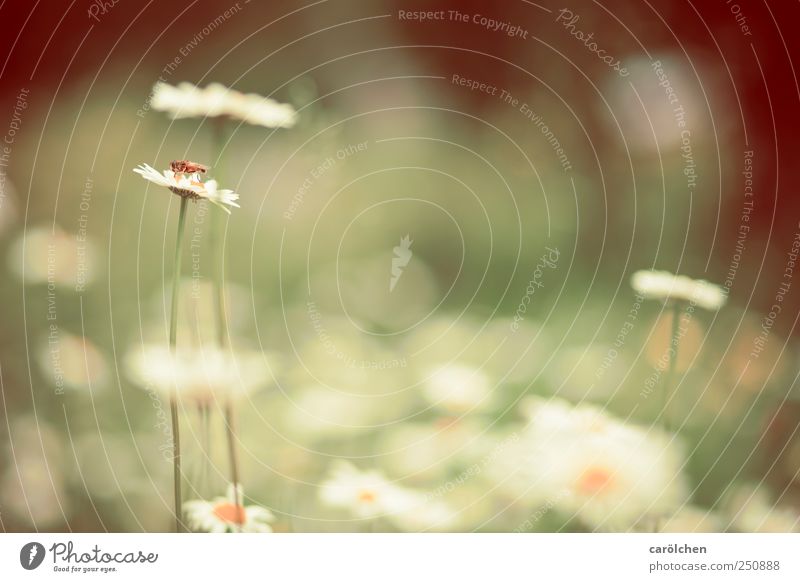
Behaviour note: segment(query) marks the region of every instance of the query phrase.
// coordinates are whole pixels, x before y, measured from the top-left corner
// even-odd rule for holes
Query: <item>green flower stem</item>
[[[235,420],[234,407],[230,399],[225,406],[225,420],[230,462],[231,479],[234,488],[233,499],[235,506],[242,506],[243,504],[238,488],[240,481],[238,459],[235,434]]]
[[[671,418],[669,412],[669,405],[675,374],[679,350],[680,337],[679,336],[679,323],[683,308],[683,303],[679,300],[673,299],[671,312],[672,316],[670,340],[669,348],[671,349],[668,367],[662,391],[661,416],[662,420],[662,427],[666,435],[670,435],[672,431],[672,427]],[[659,515],[654,518],[654,533],[661,533],[662,519]]]
[[[177,335],[178,307],[182,255],[186,213],[188,199],[182,197],[179,212],[175,251],[170,321],[170,334],[169,339],[171,351],[175,357]],[[170,399],[170,405],[173,439],[173,476],[175,516],[175,528],[177,533],[183,532],[184,528],[182,518],[181,463],[180,433],[177,396],[173,394]]]
[[[209,239],[213,254],[214,268],[214,290],[218,345],[221,350],[229,349],[229,337],[227,323],[227,314],[224,291],[224,238],[220,236],[225,224],[222,220],[227,216],[216,210],[212,215]],[[232,400],[228,399],[225,404],[224,416],[230,465],[230,477],[233,488],[233,501],[235,506],[242,506],[244,501],[240,499],[239,489],[240,479],[235,427],[235,412]],[[214,121],[214,138],[217,154],[216,166],[214,170],[215,177],[220,183],[223,178],[223,166],[222,162],[225,139],[225,120],[217,117]]]
[[[210,425],[210,407],[207,403],[200,404],[199,412],[201,423],[201,444],[202,450],[201,485],[202,496],[211,492],[209,483],[210,481],[209,459],[211,448]]]
[[[214,302],[217,330],[217,340],[220,348],[226,348],[229,344],[226,306],[224,292],[224,263],[223,242],[220,234],[225,228],[223,221],[225,217],[220,209],[215,209],[212,213],[209,241],[212,248],[214,269],[213,278],[213,288]]]
[[[670,347],[671,349],[667,374],[664,387],[662,391],[662,422],[665,432],[672,433],[672,427],[671,418],[669,412],[669,403],[675,375],[680,340],[679,335],[679,324],[683,309],[683,303],[679,300],[673,300],[672,305],[672,316],[670,340]]]

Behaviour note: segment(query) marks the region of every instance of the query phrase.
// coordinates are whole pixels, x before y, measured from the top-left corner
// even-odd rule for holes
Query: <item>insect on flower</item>
[[[239,207],[237,202],[239,195],[231,190],[219,188],[216,180],[210,180],[203,182],[199,173],[187,173],[182,171],[168,170],[160,172],[147,164],[143,164],[134,169],[134,172],[139,174],[145,179],[158,185],[167,188],[172,192],[182,198],[192,200],[205,199],[221,208],[226,212],[230,213],[228,206]],[[172,167],[176,162],[171,163]]]
[[[174,173],[191,174],[198,173],[205,174],[209,168],[207,166],[187,160],[175,160],[170,163],[170,168]]]

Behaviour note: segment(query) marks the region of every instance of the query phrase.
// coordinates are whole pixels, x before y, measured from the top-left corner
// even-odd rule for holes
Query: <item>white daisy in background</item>
[[[423,383],[423,393],[426,399],[432,404],[455,414],[461,414],[473,410],[487,407],[491,404],[492,396],[491,392],[492,383],[488,376],[479,369],[459,364],[450,364],[433,368]]]
[[[271,128],[276,127],[289,128],[295,125],[297,117],[294,107],[289,104],[284,104],[254,93],[242,94],[228,89],[231,94],[229,116],[252,125],[258,125]]]
[[[205,116],[215,117],[222,114],[223,93],[214,86],[209,86],[205,91],[188,82],[182,82],[175,86],[162,82],[158,82],[153,87],[150,104],[153,109],[168,113],[171,118],[178,119]]]
[[[245,94],[216,83],[212,83],[203,89],[187,82],[183,82],[175,86],[160,82],[154,86],[150,104],[154,109],[168,113],[174,119],[197,117],[229,117],[250,124],[273,128],[277,127],[286,128],[292,127],[296,123],[297,115],[294,107],[254,93]]]
[[[681,300],[694,303],[708,310],[718,310],[725,304],[727,297],[723,289],[719,286],[704,280],[697,280],[681,275],[676,275],[666,271],[640,270],[633,274],[631,278],[631,285],[636,292],[646,298],[666,300],[670,299]]]
[[[361,471],[347,461],[339,461],[333,465],[329,478],[320,485],[319,499],[327,507],[344,509],[358,518],[363,519],[385,518],[397,527],[407,531],[414,531],[434,529],[446,529],[452,526],[455,516],[446,504],[428,499],[420,492],[400,486],[388,480],[382,473],[373,470]]]
[[[220,190],[215,180],[203,181],[199,173],[189,174],[167,170],[160,172],[147,164],[143,164],[132,170],[147,180],[156,184],[167,188],[175,194],[192,200],[205,199],[230,213],[230,210],[225,206],[239,207],[237,202],[240,196],[231,190]]]
[[[230,351],[208,346],[180,349],[174,355],[167,345],[157,344],[146,344],[132,350],[126,357],[125,363],[129,378],[142,388],[154,390],[167,398],[176,395],[181,400],[207,404],[246,397],[265,385],[274,377],[274,363],[265,361],[265,356],[260,352],[245,350]]]
[[[88,287],[97,276],[97,266],[101,263],[97,249],[91,237],[77,233],[69,233],[57,226],[51,224],[28,228],[17,236],[9,250],[9,267],[24,283],[37,284],[52,284],[64,289],[80,291]]]
[[[361,471],[347,461],[338,461],[332,468],[329,479],[322,483],[319,494],[321,502],[328,507],[341,508],[362,519],[372,519],[408,509],[414,505],[414,498],[403,488],[392,483],[379,472],[373,470]]]
[[[52,382],[60,393],[65,387],[80,392],[104,390],[108,386],[109,378],[108,366],[101,350],[90,340],[82,336],[75,336],[60,329],[57,340],[50,339],[43,341],[38,353],[38,361],[42,370]]]
[[[188,527],[193,531],[215,533],[230,533],[239,531],[243,533],[269,533],[273,531],[270,524],[275,520],[274,515],[266,508],[254,505],[247,506],[235,504],[234,488],[229,485],[226,497],[219,497],[211,501],[195,500],[188,501],[183,504],[183,510]],[[243,499],[242,488],[238,487],[238,498]]]
[[[590,528],[615,531],[631,529],[640,521],[670,515],[685,503],[688,497],[688,487],[681,470],[683,459],[678,447],[664,433],[624,424],[592,406],[572,407],[560,400],[547,401],[541,399],[528,401],[526,411],[531,421],[517,442],[509,447],[494,472],[495,479],[512,486],[515,494],[534,503],[547,504],[569,517],[576,517]]]
[[[170,118],[177,119],[196,116],[199,104],[198,93],[195,86],[189,83],[184,82],[180,83],[176,86],[161,82],[157,82],[152,89],[149,103],[152,108],[158,111],[169,112]]]
[[[727,497],[725,502],[726,514],[730,521],[730,526],[737,531],[747,533],[795,533],[800,532],[800,512],[793,508],[786,506],[779,506],[774,504],[765,488],[752,484],[744,484],[736,487]]]
[[[613,430],[621,426],[618,422],[613,419],[600,408],[587,404],[575,406],[565,400],[557,398],[547,399],[534,396],[530,396],[521,401],[519,407],[521,413],[528,421],[530,430],[535,430],[542,435],[565,433],[569,434],[582,433],[601,433]]]

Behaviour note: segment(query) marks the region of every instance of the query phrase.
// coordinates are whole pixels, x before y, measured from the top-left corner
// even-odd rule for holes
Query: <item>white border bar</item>
[[[800,534],[358,534],[219,534],[4,534],[0,536],[0,580],[48,580],[85,579],[121,581],[164,580],[171,576],[176,580],[232,580],[234,576],[246,580],[334,580],[384,582],[523,580],[613,580],[617,582],[651,580],[715,580],[800,581]],[[48,552],[40,566],[30,572],[21,566],[20,550],[31,541],[41,543]],[[120,560],[140,555],[158,554],[154,563],[98,563],[95,559]],[[72,542],[73,554],[66,562],[68,543]],[[721,564],[733,564],[724,570],[710,570]],[[98,568],[96,572],[83,572],[83,567]],[[103,567],[114,567],[115,571],[101,573]]]

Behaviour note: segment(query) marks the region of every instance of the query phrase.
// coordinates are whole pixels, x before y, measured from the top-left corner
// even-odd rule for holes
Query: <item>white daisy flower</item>
[[[622,426],[601,409],[587,404],[575,406],[565,400],[557,398],[547,399],[535,396],[531,396],[521,400],[520,409],[524,417],[528,420],[531,430],[535,430],[544,435],[563,433],[569,434],[582,433],[604,433],[618,428]]]
[[[217,181],[212,179],[204,183],[205,191],[205,196],[209,201],[219,206],[230,213],[229,209],[224,206],[225,205],[236,207],[238,208],[239,204],[235,202],[239,199],[239,195],[233,191],[228,189],[219,189]]]
[[[263,354],[259,352],[240,350],[233,353],[214,347],[205,346],[201,349],[179,349],[175,355],[167,345],[147,344],[132,350],[126,357],[125,363],[129,378],[144,389],[153,390],[167,398],[176,395],[179,399],[207,404],[221,401],[241,399],[251,394],[268,382],[272,376],[271,366],[265,362]]]
[[[434,368],[424,382],[423,387],[423,394],[431,404],[442,407],[450,412],[460,414],[474,409],[487,407],[490,403],[492,383],[487,375],[479,369],[459,364],[451,364]]]
[[[153,88],[150,103],[154,110],[169,112],[170,116],[174,119],[193,117],[200,115],[200,110],[201,98],[199,89],[190,83],[183,82],[175,86],[162,82],[158,82]]]
[[[502,463],[497,463],[506,473],[501,475],[495,469],[495,478],[514,487],[514,493],[535,503],[546,503],[569,516],[575,516],[590,528],[617,531],[631,529],[641,520],[669,515],[682,506],[688,496],[688,487],[681,470],[683,460],[679,449],[666,434],[622,423],[596,408],[589,406],[571,407],[563,401],[529,400],[527,413],[531,420],[518,442],[508,447]]]
[[[296,111],[291,105],[281,103],[254,93],[242,95],[234,91],[227,90],[234,95],[230,98],[228,114],[234,117],[252,125],[258,125],[270,128],[274,127],[289,128],[295,125],[297,117]]]
[[[319,496],[322,503],[328,507],[345,509],[358,518],[365,519],[385,518],[397,527],[405,531],[439,530],[452,528],[455,522],[455,514],[448,505],[440,501],[428,499],[425,495],[417,491],[394,484],[378,471],[360,471],[347,461],[338,461],[333,467],[330,478],[322,483]]]
[[[209,180],[204,183],[199,173],[189,174],[167,170],[160,172],[147,164],[143,164],[132,170],[147,180],[156,184],[167,188],[175,194],[192,200],[205,199],[229,213],[231,212],[226,206],[239,207],[237,202],[239,195],[231,190],[219,190],[216,180]]]
[[[269,533],[273,531],[270,523],[274,521],[275,517],[269,510],[263,507],[252,505],[248,506],[236,505],[233,486],[229,486],[226,497],[219,497],[211,501],[195,500],[188,501],[183,504],[183,510],[187,524],[191,530],[200,532],[219,533],[230,533],[238,531],[245,533]],[[238,498],[243,499],[242,488],[238,487]]]
[[[295,109],[290,105],[281,103],[254,93],[243,94],[218,83],[212,83],[202,89],[190,83],[183,82],[176,86],[160,82],[154,86],[150,104],[154,109],[166,112],[174,119],[197,117],[228,117],[248,123],[272,128],[276,127],[287,128],[291,127],[296,123],[297,115]]]
[[[383,516],[387,514],[408,509],[413,505],[414,500],[405,489],[389,481],[379,471],[360,471],[353,465],[345,461],[338,461],[332,469],[330,478],[321,484],[320,499],[326,506],[346,509],[359,518],[369,519]]]
[[[717,310],[725,304],[727,297],[724,291],[721,287],[704,280],[697,280],[681,275],[675,275],[666,271],[640,270],[633,274],[631,278],[631,285],[637,293],[647,298],[666,300],[672,299],[692,302],[706,309]]]

